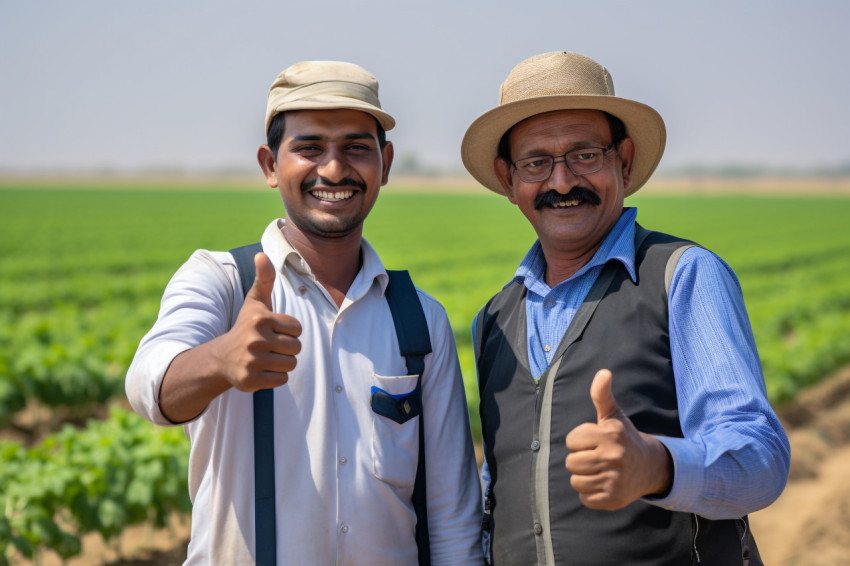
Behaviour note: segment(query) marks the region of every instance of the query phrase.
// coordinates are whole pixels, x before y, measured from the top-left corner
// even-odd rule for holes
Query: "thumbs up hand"
[[[264,252],[255,255],[256,278],[253,285],[246,295],[243,306],[233,327],[223,336],[216,351],[223,375],[232,386],[239,390],[249,392],[280,386],[288,382],[288,373],[297,365],[295,356],[301,349],[300,339],[301,327],[300,322],[291,316],[272,312],[271,297],[276,275],[274,267]]]
[[[572,473],[570,481],[585,506],[597,509],[613,510],[621,508],[644,496],[668,492],[672,482],[672,462],[664,445],[653,436],[638,431],[616,402],[611,389],[613,376],[609,370],[603,369],[596,373],[590,388],[590,397],[596,409],[597,422],[580,424],[567,435],[566,445],[569,452],[565,463],[567,470]]]

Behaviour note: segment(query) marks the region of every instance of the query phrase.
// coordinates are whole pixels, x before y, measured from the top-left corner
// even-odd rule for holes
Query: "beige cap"
[[[274,116],[281,112],[293,110],[320,110],[343,109],[359,110],[370,114],[377,119],[386,132],[395,126],[395,120],[381,109],[378,93],[378,81],[373,75],[361,67],[352,63],[332,61],[306,61],[292,65],[277,76],[269,91],[265,123],[266,134]]]
[[[501,87],[499,105],[476,119],[469,127],[462,142],[461,151],[463,163],[467,169],[481,184],[497,193],[505,194],[495,172],[494,162],[498,154],[498,144],[503,135],[516,124],[534,115],[558,110],[589,109],[607,112],[619,118],[625,124],[627,136],[635,142],[635,153],[632,171],[632,183],[625,196],[632,194],[645,184],[659,163],[666,144],[666,129],[661,116],[652,108],[639,102],[615,96],[612,78],[606,69],[594,60],[578,53],[559,51],[534,56],[518,64],[510,73]]]

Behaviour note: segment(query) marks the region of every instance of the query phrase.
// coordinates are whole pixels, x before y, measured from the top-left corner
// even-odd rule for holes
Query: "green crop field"
[[[161,523],[169,512],[189,509],[185,494],[186,441],[178,429],[160,430],[122,409],[123,377],[139,340],[155,319],[162,290],[174,271],[196,248],[225,249],[257,240],[270,219],[284,214],[277,193],[218,186],[213,190],[122,185],[114,190],[84,186],[17,186],[8,181],[0,186],[0,510],[0,566],[15,552],[30,557],[47,548],[69,557],[79,551],[79,534],[93,531],[110,537],[128,525],[140,522]],[[723,257],[739,276],[762,359],[769,395],[778,404],[850,361],[850,197],[808,197],[803,186],[795,196],[701,195],[655,195],[650,191],[627,200],[644,226],[695,240]],[[365,233],[389,268],[409,268],[416,283],[445,305],[457,339],[474,431],[478,436],[477,397],[470,328],[475,312],[508,281],[535,237],[521,214],[503,198],[485,191],[436,191],[386,188],[366,225]],[[35,435],[24,416],[38,409],[48,416]],[[67,423],[81,423],[98,414],[83,430]]]

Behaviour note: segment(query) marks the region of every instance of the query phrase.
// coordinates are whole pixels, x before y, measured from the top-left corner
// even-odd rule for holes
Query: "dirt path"
[[[789,482],[784,492],[773,505],[751,516],[752,529],[765,563],[770,566],[837,566],[850,564],[850,366],[814,388],[803,392],[793,404],[780,408],[779,414],[788,431],[792,450],[792,461]]]

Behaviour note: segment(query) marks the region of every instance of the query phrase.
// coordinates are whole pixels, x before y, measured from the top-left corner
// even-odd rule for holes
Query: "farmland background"
[[[81,549],[79,535],[95,532],[110,540],[134,524],[164,525],[189,510],[185,484],[187,443],[180,429],[157,429],[127,411],[122,379],[139,340],[155,319],[162,290],[172,274],[196,248],[223,249],[256,241],[270,219],[284,214],[278,195],[255,180],[46,180],[8,179],[0,183],[0,509],[0,563],[23,554],[47,560],[56,555],[75,556]],[[638,220],[645,226],[693,239],[723,257],[739,276],[763,362],[769,397],[779,407],[797,397],[801,389],[832,375],[850,362],[850,229],[850,198],[840,186],[816,187],[799,180],[778,186],[704,182],[698,186],[670,183],[649,187],[625,203],[639,208]],[[456,335],[475,436],[480,437],[470,325],[479,307],[508,280],[535,237],[522,216],[504,199],[484,190],[451,184],[398,182],[385,189],[364,231],[389,268],[408,268],[417,284],[444,304]]]

